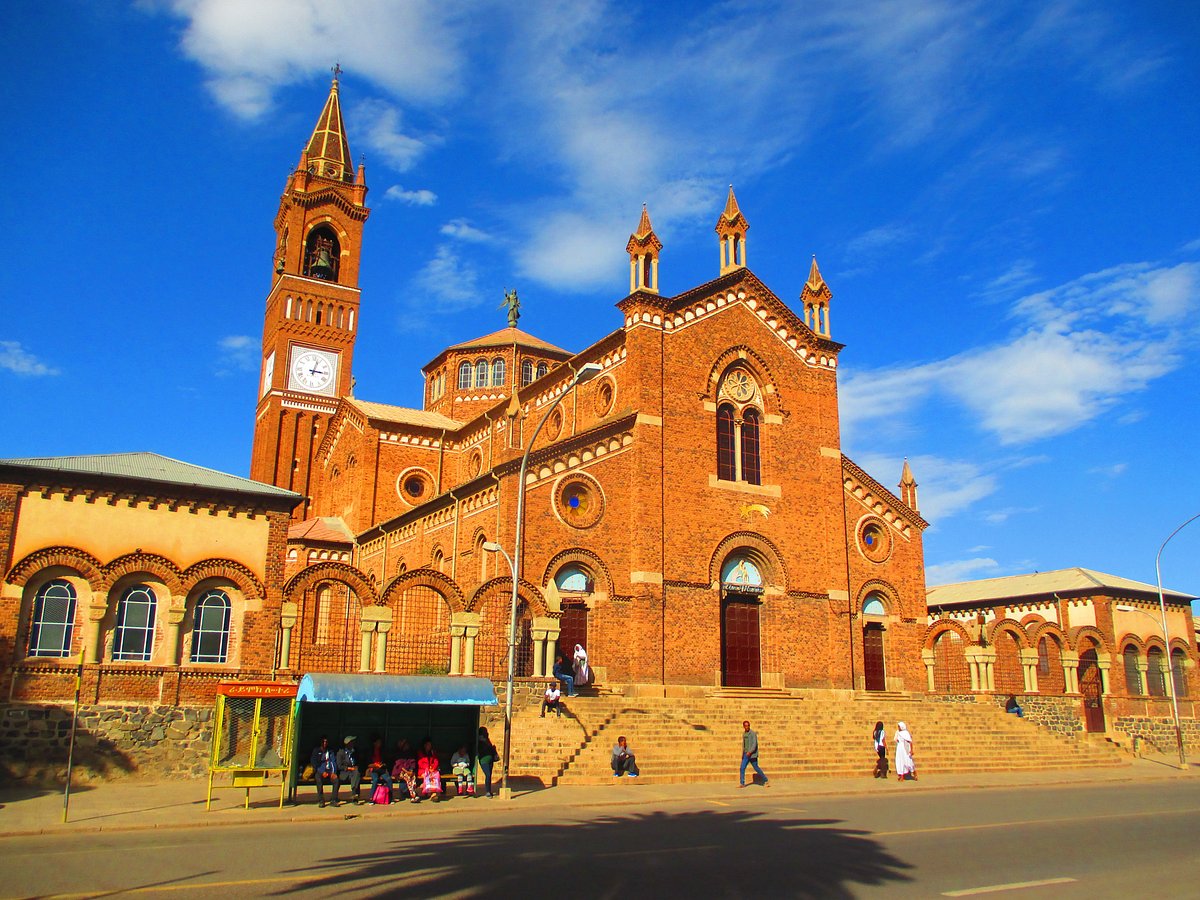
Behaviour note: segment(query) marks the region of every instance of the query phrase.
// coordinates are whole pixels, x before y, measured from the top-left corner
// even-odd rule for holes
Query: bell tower
[[[312,502],[312,466],[326,426],[341,398],[352,393],[351,361],[359,320],[358,276],[363,228],[370,211],[366,206],[365,166],[353,167],[340,106],[338,67],[322,112],[294,170],[288,178],[274,223],[276,238],[271,288],[266,299],[262,349],[262,361],[250,477],[306,495],[293,514],[300,521],[308,516]]]

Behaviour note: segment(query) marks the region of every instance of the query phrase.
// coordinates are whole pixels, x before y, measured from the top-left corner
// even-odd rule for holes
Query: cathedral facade
[[[583,644],[602,679],[655,691],[675,686],[922,690],[926,679],[920,653],[926,627],[921,517],[907,465],[897,493],[880,484],[841,452],[837,392],[838,344],[830,329],[831,292],[814,260],[795,312],[747,268],[748,224],[731,189],[716,222],[714,279],[671,298],[658,292],[660,243],[645,209],[628,242],[630,292],[616,303],[613,331],[577,353],[557,347],[518,328],[519,298],[510,294],[508,327],[449,347],[424,366],[423,408],[410,409],[354,397],[351,364],[361,308],[357,280],[368,211],[364,171],[352,168],[336,83],[280,203],[273,283],[266,304],[251,478],[301,495],[289,536],[281,619],[288,655],[278,661],[282,670],[503,675],[506,667],[513,559],[518,570],[518,676],[548,675],[557,654]]]

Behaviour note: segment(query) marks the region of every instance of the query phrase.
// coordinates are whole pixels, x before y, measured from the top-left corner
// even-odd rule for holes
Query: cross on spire
[[[342,70],[340,66],[340,62],[336,62],[334,67],[330,68],[332,73],[335,81],[337,80],[342,72]]]

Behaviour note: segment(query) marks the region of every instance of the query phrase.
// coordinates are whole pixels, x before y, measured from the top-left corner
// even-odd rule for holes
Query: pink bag
[[[372,795],[372,803],[380,805],[386,805],[390,803],[390,791],[387,785],[380,783],[375,789]]]

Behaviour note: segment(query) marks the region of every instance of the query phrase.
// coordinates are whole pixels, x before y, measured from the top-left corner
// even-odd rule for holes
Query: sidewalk
[[[71,795],[69,823],[63,824],[63,792],[21,787],[0,788],[0,837],[24,835],[63,835],[75,833],[325,821],[351,816],[451,815],[463,812],[504,814],[538,808],[565,808],[650,805],[705,801],[722,803],[763,790],[757,785],[738,790],[734,765],[729,783],[653,785],[624,779],[612,784],[543,788],[524,779],[513,779],[513,800],[456,797],[440,803],[398,803],[383,807],[343,803],[339,808],[318,808],[311,787],[299,793],[299,804],[279,808],[277,789],[253,790],[250,809],[243,808],[244,793],[239,790],[214,790],[211,810],[205,811],[206,780],[153,781],[125,779],[74,788]],[[904,792],[1147,782],[1184,778],[1200,778],[1200,757],[1192,759],[1189,771],[1178,771],[1167,757],[1146,757],[1119,768],[943,775],[924,773],[917,782],[898,783],[894,778],[876,780],[869,777],[772,780],[771,797],[860,795]]]

